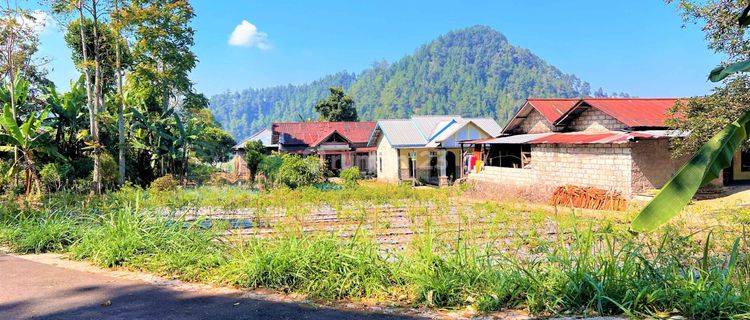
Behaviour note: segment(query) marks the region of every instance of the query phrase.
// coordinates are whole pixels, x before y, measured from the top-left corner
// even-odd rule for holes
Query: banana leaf
[[[750,133],[750,112],[746,112],[742,117],[728,126],[712,138],[704,145],[697,152],[675,175],[639,213],[633,221],[631,226],[634,231],[642,232],[654,230],[678,214],[690,201],[700,187],[709,183],[720,176],[722,170],[730,166],[735,151],[747,140]]]
[[[717,82],[722,80],[728,76],[735,73],[741,72],[745,72],[750,70],[750,60],[746,61],[742,61],[730,64],[725,67],[721,66],[715,68],[710,72],[709,76],[709,80],[713,82]]]

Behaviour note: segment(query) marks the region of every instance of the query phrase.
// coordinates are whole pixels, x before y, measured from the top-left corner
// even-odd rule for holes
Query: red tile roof
[[[587,104],[611,116],[621,122],[630,127],[666,127],[665,121],[668,119],[668,110],[680,99],[674,98],[585,98],[582,102],[577,104],[576,108],[582,104]]]
[[[560,117],[571,109],[580,99],[556,99],[534,98],[530,98],[526,100],[530,104],[538,111],[551,123],[555,123]]]
[[[334,131],[353,143],[367,143],[370,135],[374,129],[376,124],[375,122],[287,122],[283,123],[272,123],[273,139],[274,144],[283,137],[283,144],[288,145],[304,145],[313,146],[319,144],[321,140],[331,135]]]

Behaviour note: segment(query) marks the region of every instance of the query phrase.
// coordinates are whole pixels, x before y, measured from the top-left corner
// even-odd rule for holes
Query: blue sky
[[[595,88],[603,87],[608,91],[622,91],[642,97],[700,95],[709,92],[712,85],[706,81],[706,75],[722,58],[708,49],[699,26],[689,25],[685,27],[675,7],[658,0],[604,1],[434,1],[274,1],[227,0],[217,1],[193,1],[197,16],[192,24],[196,30],[194,50],[200,61],[191,76],[198,90],[209,95],[229,90],[308,82],[337,71],[359,72],[377,60],[394,61],[412,52],[419,46],[451,30],[482,24],[502,32],[512,44],[527,48],[565,72],[575,74]],[[77,74],[70,61],[70,51],[66,48],[60,31],[50,25],[41,35],[41,54],[50,58],[51,79],[64,88]],[[236,28],[238,32],[231,42],[230,36]]]

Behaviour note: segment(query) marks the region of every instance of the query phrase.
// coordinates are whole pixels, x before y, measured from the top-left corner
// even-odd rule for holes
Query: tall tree
[[[158,114],[151,118],[164,120],[171,117],[173,105],[178,105],[182,99],[192,93],[192,83],[189,78],[189,72],[195,67],[197,60],[192,50],[194,30],[189,26],[194,14],[193,7],[185,0],[164,1],[160,0],[132,0],[122,11],[122,21],[130,26],[135,41],[132,50],[133,67],[127,78],[126,84],[132,92],[137,92],[145,108],[144,112],[154,112]],[[150,149],[159,153],[150,155],[157,157],[159,175],[165,174],[171,165],[169,156],[171,148],[178,140],[176,134],[156,137],[157,143],[162,148]],[[150,117],[144,113],[145,118]]]
[[[357,109],[355,108],[353,99],[345,94],[343,87],[330,87],[330,95],[325,99],[318,102],[315,107],[316,112],[318,112],[321,120],[328,121],[358,121]]]
[[[118,143],[118,183],[121,187],[125,182],[126,167],[125,150],[124,108],[123,87],[123,71],[121,49],[120,41],[115,41],[115,70],[117,82],[117,93],[116,97],[117,111]],[[121,30],[123,26],[121,21],[120,2],[119,0],[113,0],[112,24],[118,39],[121,37]]]

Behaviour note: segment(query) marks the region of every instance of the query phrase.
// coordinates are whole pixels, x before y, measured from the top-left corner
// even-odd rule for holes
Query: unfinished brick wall
[[[573,145],[557,144],[555,145],[544,145],[532,146],[532,169],[537,177],[537,181],[545,181],[556,186],[568,184],[594,187],[606,190],[619,192],[629,198],[632,175],[631,154],[630,148],[625,144],[605,144]]]
[[[569,126],[573,131],[602,132],[622,130],[626,128],[627,126],[614,118],[599,110],[593,108],[589,108],[582,112],[578,117],[571,121]]]
[[[632,166],[631,151],[627,144],[594,144],[586,145],[557,144],[553,145],[536,145],[531,148],[531,164],[524,168],[509,168],[487,167],[482,173],[470,175],[470,179],[477,181],[512,185],[521,187],[536,186],[543,190],[568,184],[580,186],[589,186],[611,191],[619,192],[626,197],[631,197]]]
[[[552,124],[548,122],[541,113],[534,109],[530,113],[525,120],[521,123],[520,130],[521,133],[541,133],[552,132],[553,128]]]

